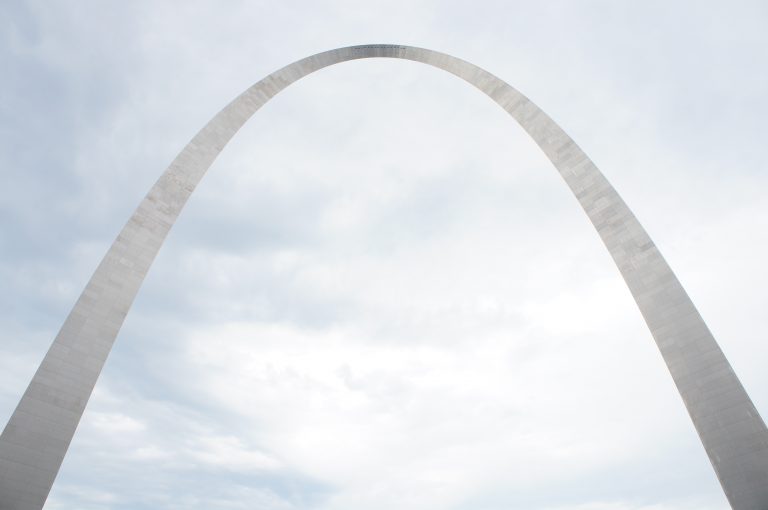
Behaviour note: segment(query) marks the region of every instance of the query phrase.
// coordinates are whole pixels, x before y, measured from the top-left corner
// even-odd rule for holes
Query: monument
[[[517,90],[481,68],[443,53],[406,46],[377,44],[342,48],[313,55],[286,66],[253,85],[224,108],[181,151],[139,205],[106,254],[70,312],[0,437],[0,510],[39,510],[43,507],[93,389],[115,339],[148,270],[185,203],[213,161],[238,130],[267,101],[290,84],[315,71],[331,65],[352,60],[377,57],[406,59],[431,65],[458,76],[486,94],[513,117],[543,150],[581,204],[614,260],[646,322],[670,372],[731,506],[737,510],[768,510],[768,430],[735,373],[682,286],[634,215],[591,160],[553,120]]]

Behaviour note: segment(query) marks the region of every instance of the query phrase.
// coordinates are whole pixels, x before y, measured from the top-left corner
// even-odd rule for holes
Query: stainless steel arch
[[[74,306],[0,437],[0,510],[36,510],[42,508],[113,342],[152,262],[179,213],[207,169],[239,128],[269,99],[295,81],[319,69],[344,61],[375,57],[401,58],[432,65],[458,76],[485,93],[516,119],[552,161],[596,228],[624,278],[664,358],[732,508],[739,510],[768,510],[768,430],[711,333],[661,254],[620,196],[580,148],[545,113],[515,89],[493,75],[465,61],[435,51],[398,45],[364,45],[326,51],[292,63],[256,83],[219,112],[186,146],[157,181],[117,237]]]

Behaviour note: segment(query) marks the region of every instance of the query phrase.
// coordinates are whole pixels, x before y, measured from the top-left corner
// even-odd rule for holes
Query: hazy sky
[[[597,234],[547,159],[506,113],[475,89],[446,73],[410,61],[366,60],[329,67],[293,85],[259,111],[213,165],[167,240],[121,331],[45,509],[598,510],[710,510],[728,505],[650,334]],[[436,49],[476,63],[518,88],[552,116],[594,160],[647,228],[707,321],[763,416],[768,416],[768,298],[768,220],[766,151],[768,104],[768,5],[762,1],[501,1],[273,2],[245,1],[5,1],[0,6],[0,423],[4,425],[76,298],[128,216],[167,165],[202,125],[237,94],[275,69],[313,53],[351,44],[396,43]]]

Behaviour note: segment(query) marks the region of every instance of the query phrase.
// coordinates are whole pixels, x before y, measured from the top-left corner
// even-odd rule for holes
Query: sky
[[[286,89],[256,113],[215,162],[167,239],[126,321],[95,389],[45,508],[96,510],[192,509],[711,510],[728,506],[656,346],[615,266],[576,201],[542,153],[506,113],[481,93],[447,73],[412,62],[378,59],[345,63],[317,72]],[[763,1],[412,1],[354,2],[7,0],[0,7],[0,422],[6,422],[53,338],[100,259],[150,186],[200,127],[236,95],[274,70],[313,53],[353,44],[394,43],[439,50],[479,65],[525,93],[575,139],[617,189],[649,232],[701,312],[763,416],[768,416],[767,209],[765,153],[768,77],[768,7]]]

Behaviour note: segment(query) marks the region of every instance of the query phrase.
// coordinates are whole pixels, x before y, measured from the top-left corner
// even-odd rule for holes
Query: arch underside
[[[161,245],[192,192],[224,146],[259,108],[288,85],[315,71],[340,62],[373,57],[400,58],[424,63],[452,73],[482,91],[512,116],[543,150],[578,200],[612,256],[640,310],[667,365],[732,508],[739,510],[768,510],[768,429],[706,325],[651,239],[613,187],[580,148],[551,118],[517,90],[479,67],[443,53],[400,45],[365,45],[337,49],[313,55],[286,66],[253,85],[224,108],[190,141],[149,191],[109,249],[68,316],[0,437],[0,510],[40,510],[44,504],[91,393],[125,317]]]

